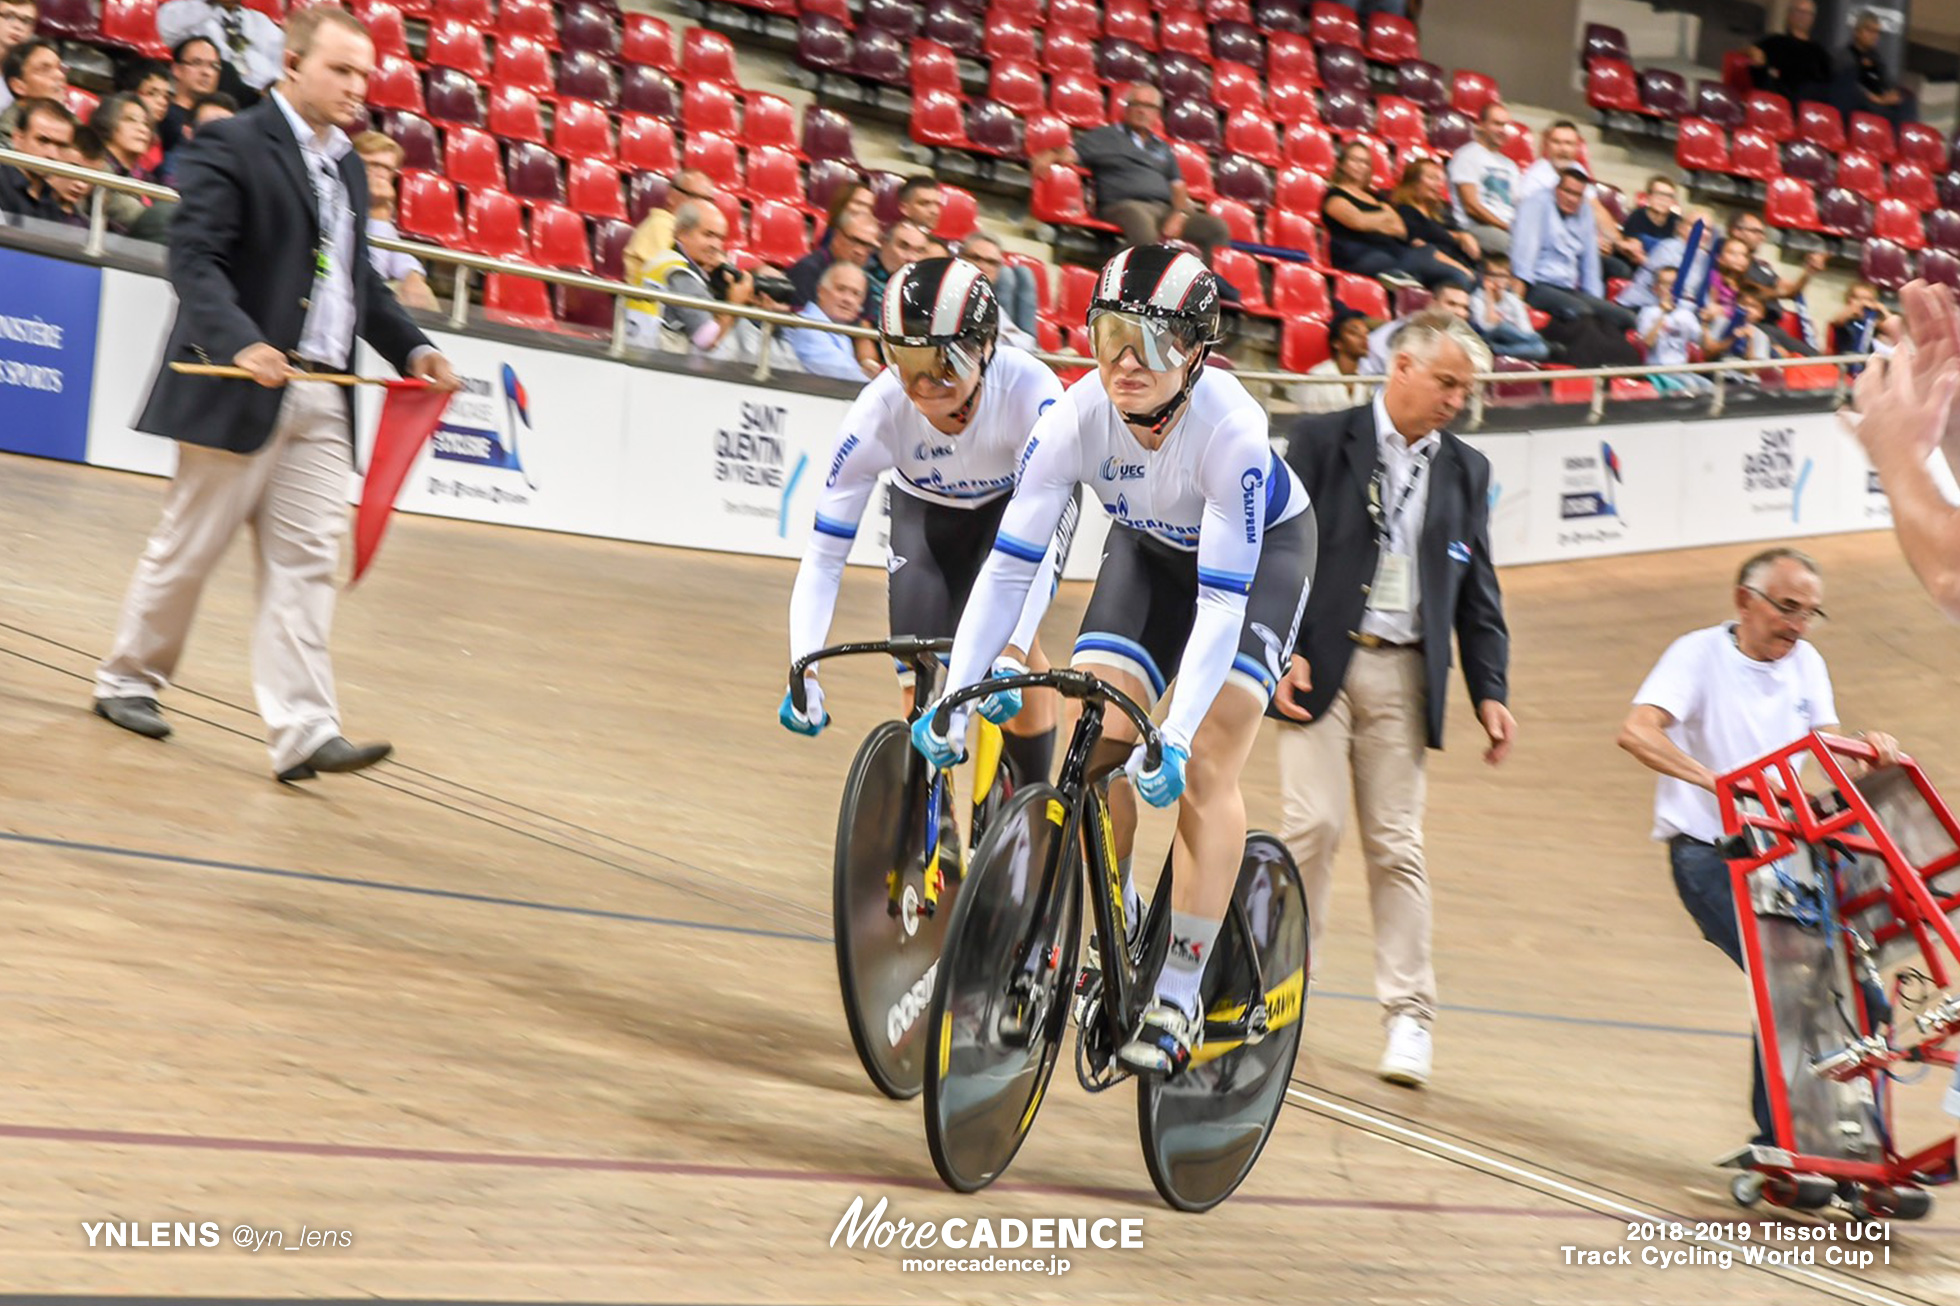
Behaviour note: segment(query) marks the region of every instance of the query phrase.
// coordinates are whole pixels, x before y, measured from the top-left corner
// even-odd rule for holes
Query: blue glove
[[[912,724],[910,733],[913,746],[936,768],[942,770],[950,769],[965,759],[966,707],[958,708],[953,712],[949,737],[942,737],[933,732],[932,723],[937,706],[929,706]]]
[[[1002,725],[1019,713],[1023,704],[1022,689],[1012,688],[990,694],[980,700],[978,709],[982,717],[996,725]],[[1003,655],[995,660],[990,675],[994,679],[1028,674],[1029,668],[1022,662],[1010,656]]]
[[[829,723],[830,719],[824,709],[824,698],[819,682],[813,678],[805,678],[806,711],[800,714],[796,711],[791,693],[787,690],[779,709],[779,721],[787,729],[795,733],[813,737],[821,732]]]
[[[1164,808],[1177,801],[1185,788],[1185,769],[1190,755],[1188,747],[1165,737],[1163,741],[1161,762],[1155,769],[1148,767],[1145,746],[1139,743],[1126,766],[1126,770],[1140,795],[1153,807]]]

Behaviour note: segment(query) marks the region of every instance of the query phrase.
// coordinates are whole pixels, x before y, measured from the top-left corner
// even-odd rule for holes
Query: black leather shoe
[[[386,742],[355,746],[343,737],[336,736],[323,744],[304,761],[278,774],[277,779],[284,783],[314,779],[320,772],[341,773],[357,771],[376,764],[390,755],[393,746]]]
[[[172,727],[161,716],[155,699],[146,697],[95,698],[93,708],[96,714],[123,728],[148,738],[163,739],[172,734]]]

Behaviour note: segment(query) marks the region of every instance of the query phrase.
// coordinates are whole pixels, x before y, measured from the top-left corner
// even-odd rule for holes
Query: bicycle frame
[[[913,706],[906,719],[909,726],[933,699],[944,669],[943,658],[954,646],[951,638],[932,639],[897,635],[887,640],[845,643],[820,649],[793,662],[789,675],[789,694],[799,714],[807,709],[804,678],[808,668],[831,657],[885,654],[908,666],[914,674]],[[923,909],[929,916],[935,912],[947,881],[941,858],[946,842],[939,824],[948,780],[946,773],[926,769],[925,760],[913,752],[908,754],[906,789],[909,794],[922,784],[926,790],[925,816],[920,849],[924,860]],[[1000,774],[1003,751],[999,728],[984,722],[976,751],[973,802],[977,807],[991,791]],[[904,878],[896,868],[888,877],[889,913],[897,916],[902,909]]]

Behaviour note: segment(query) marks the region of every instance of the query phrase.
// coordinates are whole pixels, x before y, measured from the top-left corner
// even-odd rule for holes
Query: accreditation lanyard
[[[1369,609],[1384,613],[1404,613],[1412,610],[1414,598],[1412,552],[1397,551],[1393,542],[1429,464],[1432,450],[1422,450],[1416,454],[1415,464],[1392,509],[1385,513],[1383,507],[1386,472],[1384,462],[1378,461],[1369,484],[1369,512],[1380,548],[1377,572],[1369,591]]]
[[[318,234],[314,264],[314,274],[316,285],[329,279],[333,269],[333,249],[344,201],[340,183],[333,164],[324,156],[302,148],[303,159],[315,193]]]

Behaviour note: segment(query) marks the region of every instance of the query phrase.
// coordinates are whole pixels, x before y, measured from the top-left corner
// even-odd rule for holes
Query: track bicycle
[[[1029,783],[1013,793],[980,838],[946,930],[931,1000],[925,1087],[926,1131],[935,1168],[950,1188],[975,1192],[1003,1174],[1029,1132],[1059,1057],[1072,1007],[1077,1018],[1076,1071],[1085,1090],[1100,1093],[1132,1077],[1114,1058],[1150,1000],[1169,940],[1170,862],[1140,930],[1128,929],[1106,788],[1123,761],[1093,763],[1106,709],[1113,706],[1136,724],[1154,767],[1162,742],[1146,711],[1120,691],[1083,671],[1057,670],[989,679],[954,693],[938,704],[934,725],[944,735],[954,706],[1004,689],[1048,688],[1080,701],[1081,709],[1056,785]],[[1138,1132],[1153,1183],[1166,1202],[1181,1210],[1204,1211],[1228,1197],[1250,1172],[1275,1123],[1298,1051],[1308,970],[1307,909],[1300,875],[1284,845],[1269,833],[1249,833],[1230,910],[1204,978],[1205,1036],[1186,1069],[1170,1078],[1138,1077]],[[1076,959],[1085,880],[1102,965],[1077,979]]]
[[[885,720],[868,732],[847,774],[838,819],[833,868],[833,923],[839,982],[854,1048],[870,1080],[886,1095],[903,1101],[920,1093],[924,1076],[924,1023],[945,928],[964,869],[949,777],[932,769],[909,745],[908,724],[935,694],[952,640],[897,637],[888,640],[842,644],[818,650],[792,664],[788,687],[796,710],[805,711],[804,672],[817,662],[834,657],[882,653],[911,668],[915,677],[914,709],[907,721]],[[1000,810],[1014,786],[998,728],[982,720],[976,747],[970,838],[977,843],[991,814]]]

